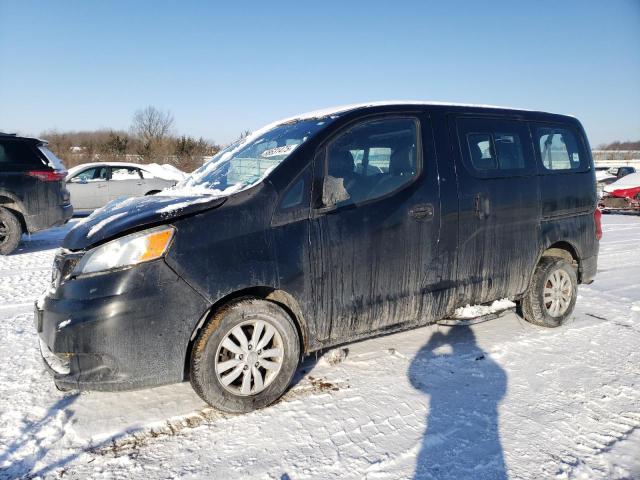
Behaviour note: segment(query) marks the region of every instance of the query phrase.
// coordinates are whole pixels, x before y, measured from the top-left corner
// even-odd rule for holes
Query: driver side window
[[[355,126],[332,141],[327,148],[326,157],[326,173],[323,184],[322,199],[324,206],[330,206],[342,203],[362,203],[385,196],[400,189],[413,181],[418,176],[418,120],[411,118],[395,118],[372,120]]]

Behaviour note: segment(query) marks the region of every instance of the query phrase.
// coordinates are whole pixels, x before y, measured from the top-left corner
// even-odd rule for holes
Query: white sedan
[[[88,212],[101,207],[110,201],[120,197],[128,197],[148,195],[157,193],[165,188],[171,187],[187,175],[175,168],[167,165],[163,166],[156,164],[145,165],[141,164],[118,162],[98,162],[80,165],[69,169],[66,179],[66,186],[71,195],[71,202],[75,212],[80,213]]]

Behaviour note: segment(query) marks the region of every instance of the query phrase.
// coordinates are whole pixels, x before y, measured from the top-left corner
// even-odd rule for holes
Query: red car
[[[599,205],[603,212],[616,211],[634,211],[640,213],[640,174],[634,173],[625,177],[623,181],[615,182],[604,189],[608,190],[600,200]]]

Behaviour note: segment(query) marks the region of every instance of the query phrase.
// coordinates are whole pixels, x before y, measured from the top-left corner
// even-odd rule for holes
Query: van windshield
[[[267,127],[238,140],[221,151],[210,160],[173,188],[168,190],[167,194],[222,195],[228,195],[248,188],[266,178],[268,174],[311,136],[326,126],[332,120],[327,118],[321,119],[315,118],[304,120],[294,120],[276,126],[272,128]]]

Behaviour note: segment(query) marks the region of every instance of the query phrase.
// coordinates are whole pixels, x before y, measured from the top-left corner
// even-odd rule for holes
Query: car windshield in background
[[[227,195],[250,187],[266,177],[268,173],[288,157],[294,150],[311,136],[327,125],[330,119],[316,119],[291,121],[277,126],[263,133],[258,132],[238,141],[221,151],[208,162],[177,185],[173,191],[178,192],[198,194],[223,194]]]

